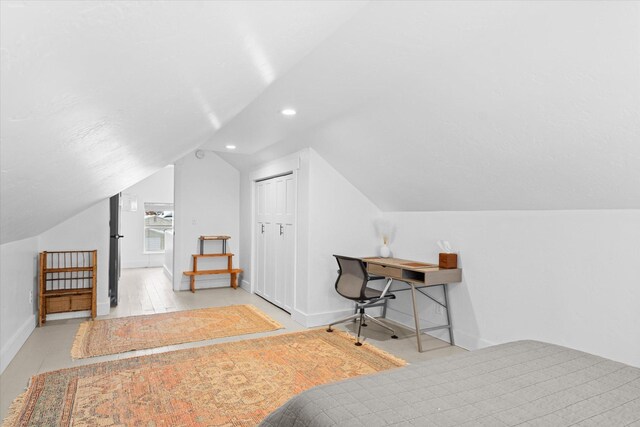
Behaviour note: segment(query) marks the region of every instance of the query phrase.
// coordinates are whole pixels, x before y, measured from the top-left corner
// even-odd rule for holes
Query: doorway
[[[110,278],[109,285],[111,305],[114,308],[123,297],[128,297],[119,288],[120,270],[141,269],[138,276],[148,269],[151,276],[155,274],[152,269],[159,268],[170,282],[173,276],[174,210],[174,166],[169,164],[152,175],[123,190],[121,194],[113,197],[110,204],[110,242]],[[127,236],[123,241],[122,235]]]
[[[118,302],[118,285],[121,273],[121,265],[120,250],[121,248],[120,241],[124,236],[120,234],[120,192],[110,198],[110,218],[109,223],[110,233],[109,266],[109,292],[110,306],[113,307],[117,306]]]
[[[295,224],[296,192],[295,177],[293,173],[288,173],[283,175],[255,182],[255,246],[256,250],[255,275],[255,293],[291,313],[294,304],[295,242]]]

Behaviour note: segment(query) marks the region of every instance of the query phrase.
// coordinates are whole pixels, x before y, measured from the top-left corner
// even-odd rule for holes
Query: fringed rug
[[[125,352],[238,335],[270,331],[281,329],[281,325],[253,306],[249,305],[228,306],[128,317],[89,321],[81,324],[75,338],[71,353],[72,357],[78,359]]]
[[[32,377],[28,390],[13,403],[3,426],[253,426],[294,395],[314,386],[403,366],[405,362],[366,343],[360,347],[354,346],[354,340],[344,332],[327,333],[323,328],[301,332],[284,334],[100,363],[40,374]]]

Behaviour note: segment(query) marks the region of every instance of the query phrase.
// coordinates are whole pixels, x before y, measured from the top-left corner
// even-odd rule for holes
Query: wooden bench
[[[195,280],[196,276],[207,275],[230,274],[230,286],[235,289],[237,288],[237,278],[238,274],[243,272],[243,270],[238,268],[233,269],[233,261],[232,261],[234,254],[230,253],[226,253],[226,241],[230,239],[230,236],[199,236],[200,254],[192,254],[193,262],[193,271],[185,271],[184,274],[190,278],[190,288],[191,292],[195,292]],[[222,257],[227,257],[227,269],[218,269],[198,270],[198,260],[201,258],[219,258]],[[204,253],[204,241],[222,241],[222,253]]]

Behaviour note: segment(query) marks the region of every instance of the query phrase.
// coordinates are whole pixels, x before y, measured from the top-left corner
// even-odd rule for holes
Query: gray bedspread
[[[640,426],[640,369],[592,355],[562,347],[534,341],[521,341],[496,346],[463,354],[423,362],[381,373],[316,387],[294,397],[266,418],[260,426],[368,426],[532,426]]]

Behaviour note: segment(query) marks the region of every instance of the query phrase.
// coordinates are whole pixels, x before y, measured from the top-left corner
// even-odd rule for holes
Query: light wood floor
[[[222,342],[233,341],[306,329],[292,320],[290,315],[259,297],[240,289],[223,288],[196,291],[195,295],[188,291],[174,292],[169,281],[160,268],[123,270],[120,285],[120,301],[118,307],[112,309],[109,315],[100,318],[120,317],[237,304],[253,304],[283,325],[285,329],[264,333],[231,337],[119,354],[78,360],[71,360],[70,349],[79,324],[87,319],[73,319],[47,322],[46,326],[35,330],[0,377],[0,416],[3,420],[10,404],[26,387],[32,375],[43,372],[87,364],[185,348],[190,348]],[[372,324],[362,333],[369,342],[411,363],[466,351],[460,348],[450,346],[442,341],[424,336],[424,347],[432,350],[422,353],[417,353],[415,339],[410,330],[398,327],[397,332],[399,340],[391,340],[387,332]],[[344,327],[350,331],[354,330],[351,323]]]

